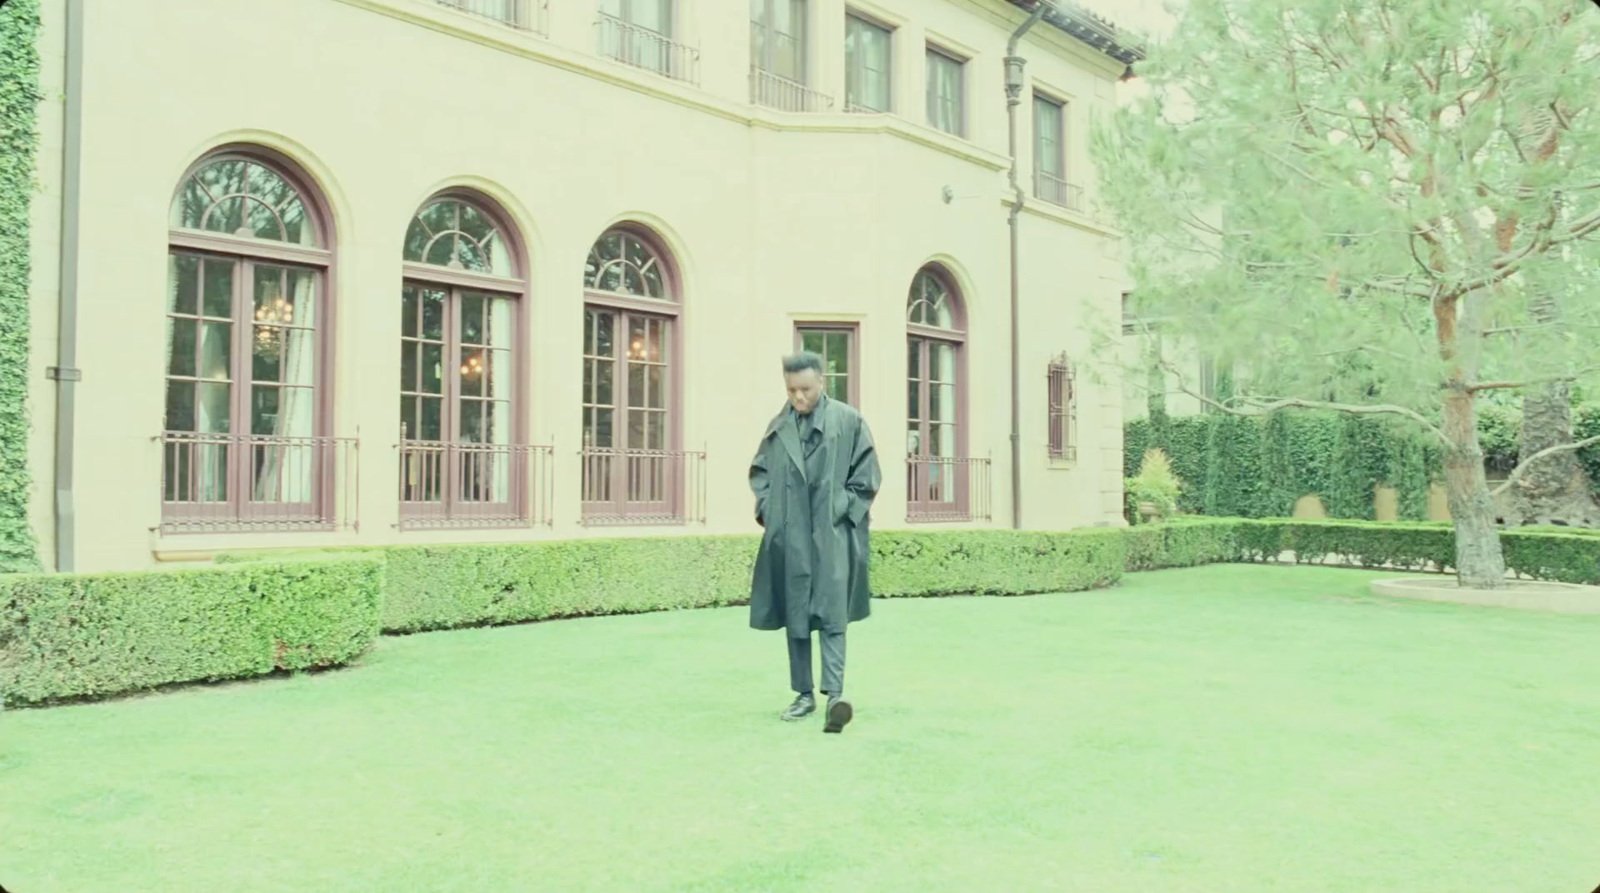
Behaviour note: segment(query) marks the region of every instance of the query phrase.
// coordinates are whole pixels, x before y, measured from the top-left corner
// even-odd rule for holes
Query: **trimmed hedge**
[[[306,562],[275,561],[225,567],[104,574],[33,574],[0,576],[0,694],[8,704],[32,704],[145,690],[173,683],[221,680],[341,664],[362,653],[377,639],[385,563],[376,557]]]
[[[584,539],[496,545],[399,546],[346,552],[296,553],[292,557],[377,552],[388,561],[382,618],[384,631],[400,633],[560,618],[747,604],[758,538],[751,536],[589,538]],[[969,594],[1011,595],[1080,590],[1111,585],[1121,577],[1126,543],[1117,529],[1094,529],[1059,533],[975,532],[874,532],[872,584],[876,596],[893,597]],[[244,552],[220,554],[216,560],[227,565],[277,555]]]

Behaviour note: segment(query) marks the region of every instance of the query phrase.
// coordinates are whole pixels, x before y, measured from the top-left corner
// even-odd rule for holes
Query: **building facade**
[[[203,559],[219,550],[755,531],[746,471],[761,431],[783,402],[778,356],[805,345],[827,357],[831,394],[859,406],[874,432],[886,479],[873,513],[875,526],[1011,527],[1011,473],[1021,474],[1021,527],[1045,530],[1121,523],[1121,387],[1083,374],[1091,344],[1084,318],[1115,313],[1122,288],[1115,233],[1094,216],[1087,134],[1090,117],[1111,106],[1128,58],[1108,26],[1085,15],[1054,12],[1020,43],[1027,65],[1018,116],[1020,465],[1011,463],[1010,158],[1003,56],[1027,9],[991,0],[44,0],[40,184],[33,211],[32,519],[46,566],[86,572]]]

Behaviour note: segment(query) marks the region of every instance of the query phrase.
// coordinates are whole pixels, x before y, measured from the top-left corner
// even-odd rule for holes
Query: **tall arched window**
[[[428,200],[413,219],[404,237],[400,374],[401,527],[510,526],[528,521],[530,506],[523,387],[525,362],[521,320],[527,287],[515,247],[515,233],[499,212],[475,196],[447,193]]]
[[[225,151],[208,157],[194,167],[176,191],[170,209],[165,420],[163,437],[163,532],[214,532],[267,528],[317,528],[335,523],[332,493],[339,444],[328,437],[327,361],[328,279],[333,258],[330,221],[307,179],[273,155],[251,151]]]
[[[623,227],[607,231],[593,244],[585,265],[585,316],[583,338],[583,510],[586,523],[677,523],[685,520],[685,495],[691,457],[680,452],[681,434],[678,411],[678,319],[680,312],[677,280],[664,248],[645,230]]]
[[[959,295],[949,274],[938,265],[928,265],[914,276],[907,301],[908,350],[908,517],[912,520],[964,520],[970,517],[970,477],[967,473],[965,414],[965,318]]]

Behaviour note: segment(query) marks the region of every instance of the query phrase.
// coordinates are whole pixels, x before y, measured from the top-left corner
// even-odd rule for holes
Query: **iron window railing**
[[[809,113],[824,112],[832,109],[835,100],[832,96],[812,89],[798,82],[764,70],[757,68],[750,72],[751,101],[755,104],[787,112]]]
[[[991,519],[991,460],[987,458],[954,458],[919,456],[908,456],[907,461],[908,522],[954,522],[987,521]]]
[[[582,524],[593,526],[626,525],[677,525],[706,522],[704,469],[707,455],[703,452],[586,448],[580,452],[582,471]]]
[[[549,446],[454,443],[409,440],[399,443],[399,471],[400,529],[521,527],[553,524],[553,449]]]
[[[513,28],[545,36],[547,31],[548,0],[434,0],[441,5],[507,25]]]
[[[596,23],[599,52],[602,56],[674,79],[697,85],[699,81],[699,50],[654,30],[602,13]]]
[[[357,438],[291,437],[165,432],[156,438],[162,453],[162,533],[211,533],[333,530],[358,526],[359,463]]]

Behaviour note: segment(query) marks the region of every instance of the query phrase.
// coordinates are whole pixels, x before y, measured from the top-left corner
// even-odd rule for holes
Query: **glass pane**
[[[284,204],[280,212],[286,235],[286,240],[292,243],[309,245],[314,243],[311,226],[308,220],[304,202],[296,196]]]
[[[921,376],[921,342],[917,339],[909,339],[908,356],[908,376],[913,379],[919,379]]]
[[[957,407],[955,387],[952,383],[934,386],[930,386],[930,404],[931,418],[943,422],[955,422]]]
[[[630,408],[635,407],[643,407],[645,403],[645,377],[646,367],[637,363],[629,363],[628,368],[628,399],[627,404]]]
[[[474,294],[464,294],[461,303],[461,325],[460,338],[462,344],[479,345],[486,343],[484,327],[485,318],[485,300],[483,296]]]
[[[802,331],[801,336],[801,344],[802,350],[820,354],[824,353],[824,338],[822,332],[812,331]]]
[[[167,386],[165,427],[167,431],[178,432],[193,432],[196,427],[195,409],[196,395],[196,386],[193,382],[177,381],[169,381]]]
[[[659,363],[664,361],[668,347],[667,342],[667,322],[660,320],[651,320],[648,329],[648,360],[653,363]]]
[[[422,392],[430,394],[443,394],[442,370],[443,364],[443,345],[431,344],[422,344],[422,367],[421,372]]]
[[[930,376],[932,380],[941,382],[952,383],[956,382],[956,350],[954,346],[946,344],[934,344],[929,346],[933,353],[932,360],[933,370]]]
[[[416,288],[410,285],[403,287],[402,298],[402,337],[416,337],[418,333],[419,296]]]
[[[427,289],[422,292],[422,338],[443,341],[444,331],[445,304],[448,293],[441,290]]]
[[[851,334],[844,332],[838,332],[829,334],[827,341],[828,348],[826,353],[829,363],[829,372],[838,374],[851,372],[849,363],[851,354],[850,347]]]
[[[459,392],[462,396],[485,396],[484,378],[486,373],[486,358],[482,349],[468,349],[461,352]]]
[[[489,419],[489,429],[487,442],[500,445],[510,444],[511,440],[512,429],[511,418],[511,404],[507,401],[496,401],[491,404],[491,415]]]
[[[599,360],[596,364],[595,395],[594,402],[601,405],[615,405],[615,361]]]
[[[245,204],[246,221],[245,226],[251,234],[258,238],[280,241],[284,241],[284,230],[275,211],[270,207],[258,201],[250,201]]]
[[[628,424],[626,447],[630,449],[646,449],[645,432],[645,420],[648,413],[640,412],[631,412],[627,414]]]
[[[665,450],[665,438],[667,418],[663,412],[652,412],[649,416],[649,424],[646,443],[648,449],[660,451]]]
[[[191,377],[196,376],[196,353],[198,338],[198,322],[190,319],[169,319],[169,374],[178,376]]]
[[[198,303],[200,272],[200,259],[191,255],[174,255],[169,258],[169,307],[172,313],[195,316],[198,312]]]
[[[921,438],[920,431],[920,425],[915,422],[908,423],[907,438],[907,455],[914,456],[920,455]]]
[[[402,391],[415,392],[418,388],[418,345],[411,343],[402,343],[401,348],[401,359],[400,368],[401,382],[400,387]]]
[[[916,381],[910,381],[908,384],[908,418],[913,421],[921,419],[920,391],[921,389],[920,383]]]
[[[286,292],[285,297],[287,304],[286,324],[309,328],[315,326],[318,274],[312,271],[290,268],[286,272]]]
[[[463,400],[459,402],[460,418],[458,437],[463,443],[483,443],[483,427],[484,423],[483,402],[476,400]]]
[[[252,342],[252,377],[254,381],[282,382],[284,369],[283,354],[285,346],[284,329],[255,326]]]
[[[231,319],[233,315],[233,288],[234,266],[232,262],[210,259],[204,262],[203,312],[206,316]]]
[[[285,338],[283,360],[284,365],[282,379],[283,383],[310,388],[315,383],[316,357],[316,337],[313,330],[295,328],[287,330],[284,334]]]
[[[404,396],[400,400],[400,413],[401,435],[403,439],[416,439],[418,434],[418,413],[417,398]]]
[[[648,398],[646,404],[649,408],[665,409],[664,375],[665,369],[660,366],[652,366],[647,368],[646,383]]]
[[[421,417],[420,440],[437,441],[443,440],[443,429],[442,416],[443,402],[441,398],[430,397],[420,399]]]
[[[242,197],[229,197],[217,201],[210,206],[203,221],[203,229],[229,234],[248,234],[246,222],[248,200]]]
[[[490,397],[500,399],[510,399],[514,381],[512,355],[509,350],[494,350],[488,352],[489,364],[488,376],[489,380],[487,393]]]
[[[629,358],[635,360],[643,360],[646,356],[646,321],[638,317],[629,317]]]
[[[280,412],[280,392],[278,388],[257,386],[252,389],[251,412],[251,434],[259,436],[267,436],[279,434]]]
[[[936,455],[943,458],[956,458],[956,426],[952,424],[941,424],[936,427]]]
[[[513,322],[513,301],[505,298],[490,298],[488,323],[489,327],[488,336],[484,343],[497,348],[512,348],[514,335]]]
[[[585,444],[593,448],[608,449],[613,446],[613,416],[614,410],[602,408],[585,413],[584,421],[585,425],[584,430]]]
[[[197,412],[197,430],[203,433],[224,434],[231,432],[231,385],[227,383],[200,383],[198,387]]]
[[[231,380],[232,334],[232,324],[225,322],[204,322],[202,326],[200,377],[217,380]]]
[[[831,376],[827,381],[829,398],[848,403],[850,398],[848,388],[848,376]]]
[[[403,260],[421,263],[430,235],[429,231],[420,219],[414,219],[407,231],[403,245]]]
[[[615,353],[615,330],[616,318],[614,313],[601,313],[597,319],[596,332],[596,346],[595,355],[603,357],[613,357]]]

